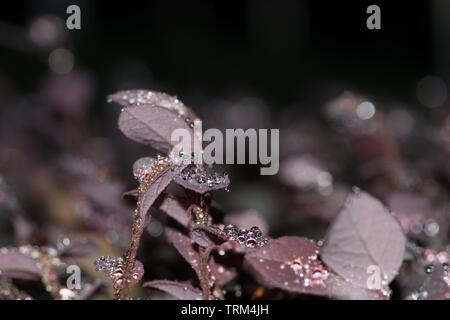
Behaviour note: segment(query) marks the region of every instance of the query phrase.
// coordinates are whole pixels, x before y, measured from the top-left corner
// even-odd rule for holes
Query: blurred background
[[[448,94],[450,70],[450,2],[442,0],[395,3],[384,1],[359,1],[354,3],[326,1],[233,1],[40,1],[2,1],[0,11],[0,246],[23,244],[54,244],[85,237],[96,243],[102,253],[121,252],[129,239],[132,203],[122,199],[122,193],[136,187],[130,167],[137,158],[155,154],[152,150],[125,138],[116,126],[120,107],[106,103],[106,95],[120,90],[141,88],[161,91],[176,95],[202,118],[204,128],[280,128],[280,173],[275,176],[259,176],[259,166],[228,165],[217,169],[230,173],[230,193],[216,192],[217,205],[227,212],[240,212],[253,209],[267,221],[270,236],[299,235],[320,239],[354,185],[373,193],[396,211],[407,233],[421,245],[442,250],[448,243],[448,205],[450,133]],[[159,263],[146,270],[149,278],[170,278],[180,272],[173,261],[182,261],[164,243],[162,234],[165,217],[160,216],[149,225],[144,251],[148,249]],[[67,30],[66,25],[66,7],[76,3],[81,9],[81,30]],[[375,3],[381,7],[381,30],[366,29],[367,7]]]

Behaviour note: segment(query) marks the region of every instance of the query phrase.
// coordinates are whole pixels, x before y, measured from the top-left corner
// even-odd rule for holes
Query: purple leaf
[[[330,189],[330,193],[310,192],[300,192],[295,197],[296,207],[301,209],[301,211],[297,209],[292,213],[296,213],[292,217],[292,221],[295,222],[306,215],[323,221],[328,223],[334,220],[342,208],[349,193],[350,192],[346,186],[336,184]]]
[[[203,300],[202,295],[200,290],[188,284],[175,281],[165,280],[153,280],[143,284],[144,287],[152,288],[160,290],[169,294],[175,298],[181,300]]]
[[[78,299],[81,300],[87,300],[89,299],[96,293],[100,290],[101,290],[104,284],[102,280],[97,279],[92,283],[88,283],[84,285],[84,287],[80,293]]]
[[[83,240],[85,241],[71,241],[69,245],[68,246],[64,246],[60,251],[60,256],[63,258],[77,258],[89,256],[97,252],[98,248],[97,244],[92,241],[88,240]]]
[[[428,221],[433,221],[432,217],[439,217],[439,215],[445,216],[445,213],[439,212],[439,209],[433,206],[431,202],[424,196],[417,194],[402,192],[397,192],[389,195],[387,202],[393,213],[398,219],[405,233],[409,236],[416,238],[423,232]]]
[[[109,96],[110,101],[118,103],[125,107],[122,111],[119,117],[119,128],[127,137],[137,142],[148,145],[159,151],[170,151],[179,141],[171,141],[172,132],[177,129],[184,129],[191,133],[194,133],[190,127],[191,122],[195,119],[191,113],[180,101],[173,97],[161,93],[142,90],[133,90],[131,91],[123,91]]]
[[[367,287],[368,273],[369,266],[377,266],[380,270],[384,284],[390,283],[396,275],[402,262],[405,248],[405,237],[399,223],[379,201],[368,194],[363,192],[358,192],[349,196],[342,211],[329,230],[324,244],[320,252],[323,261],[332,269],[347,280],[361,287]]]
[[[166,213],[169,216],[178,222],[183,226],[187,228],[189,227],[190,217],[187,211],[190,205],[190,201],[184,198],[178,197],[172,196],[174,195],[167,194],[162,200],[159,204],[159,209]]]
[[[144,176],[140,177],[141,184],[140,188],[142,192],[142,195],[139,202],[139,213],[142,219],[144,220],[148,211],[158,197],[167,187],[178,174],[183,170],[184,166],[182,165],[175,165],[167,158],[160,158],[154,161],[148,171],[142,171]],[[135,162],[134,169],[138,166],[135,164],[143,160],[140,159]],[[153,180],[143,181],[150,178]]]
[[[318,189],[323,184],[328,183],[328,187],[332,182],[332,177],[323,164],[313,157],[308,155],[297,157],[292,157],[285,160],[281,163],[280,172],[280,177],[285,184],[301,189]]]
[[[201,259],[200,255],[198,251],[194,246],[193,241],[187,236],[175,230],[170,228],[166,228],[166,234],[169,242],[173,244],[176,249],[188,263],[189,263],[196,273],[199,279],[201,278],[201,274],[200,265]],[[235,271],[224,267],[216,263],[212,257],[211,257],[209,261],[210,273],[212,279],[216,281],[221,285],[223,285],[232,280],[236,275]]]
[[[176,249],[182,256],[191,266],[198,275],[200,275],[199,265],[200,261],[200,256],[196,249],[194,249],[192,240],[187,236],[175,230],[170,228],[166,228],[166,235],[170,243],[172,243]]]
[[[226,189],[228,188],[230,182],[227,174],[221,174],[214,172],[210,172],[206,166],[190,165],[181,172],[182,173],[175,178],[176,182],[185,188],[193,191],[199,193],[204,193],[215,190]]]
[[[209,247],[210,248],[216,248],[221,245],[229,239],[227,235],[224,232],[223,228],[216,225],[198,225],[192,224],[192,228],[190,230],[190,238],[196,243],[200,246],[205,248]]]
[[[362,289],[354,286],[327,268],[319,259],[319,247],[311,240],[299,237],[282,237],[280,238],[271,240],[265,247],[259,248],[250,252],[245,255],[245,265],[257,278],[261,283],[269,287],[279,288],[287,291],[299,293],[349,299],[379,299],[380,295],[378,291],[371,291]]]
[[[37,260],[26,254],[22,253],[17,249],[13,248],[12,249],[4,248],[0,248],[0,275],[7,277],[14,278],[32,280],[36,280],[41,278],[42,274],[41,266]]]
[[[208,233],[204,230],[200,228],[195,228],[191,230],[190,230],[189,234],[191,239],[198,245],[204,248],[214,247],[215,245],[214,241],[213,241]]]

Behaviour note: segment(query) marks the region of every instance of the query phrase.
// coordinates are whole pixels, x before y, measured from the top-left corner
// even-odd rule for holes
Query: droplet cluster
[[[133,167],[133,174],[135,179],[142,183],[149,174],[151,173],[153,165],[155,161],[155,159],[148,157],[138,159],[134,164]]]
[[[424,269],[426,274],[432,274],[436,270],[438,266],[443,267],[439,270],[443,270],[443,276],[442,280],[450,287],[450,259],[448,251],[442,251],[438,252],[434,250],[430,249],[426,249],[423,254],[426,262]]]
[[[107,275],[112,281],[114,287],[120,286],[123,280],[123,276],[125,265],[125,260],[121,257],[102,256],[96,260],[94,264],[96,271],[101,271]]]
[[[420,255],[421,255],[424,261],[424,270],[426,277],[421,287],[417,290],[411,293],[407,298],[409,300],[446,299],[450,299],[450,278],[449,253],[446,251],[438,251],[431,249],[425,249],[418,247],[412,248]]]
[[[227,188],[229,184],[229,179],[227,174],[220,174],[216,172],[210,172],[203,166],[196,165],[192,165],[184,169],[181,173],[176,179],[178,183],[186,187],[186,188],[200,192],[205,192],[210,191],[216,189],[220,189]]]
[[[268,238],[263,236],[262,231],[256,226],[251,227],[249,230],[244,229],[240,229],[233,225],[227,225],[222,231],[225,238],[229,240],[236,241],[240,244],[248,248],[253,248],[262,247],[268,243]]]
[[[108,102],[111,102],[115,100],[120,103],[120,102],[125,103],[129,106],[133,106],[154,105],[175,111],[179,116],[185,116],[188,112],[187,108],[180,100],[175,97],[168,95],[164,93],[156,92],[145,90],[127,90],[116,93],[108,98]]]
[[[133,174],[136,179],[141,183],[149,183],[153,182],[156,177],[161,173],[166,170],[171,163],[169,158],[158,155],[156,159],[148,157],[141,158],[134,163],[133,168]]]
[[[302,284],[304,287],[319,286],[325,287],[325,282],[328,278],[329,272],[325,266],[317,260],[317,254],[314,254],[305,258],[303,257],[299,257],[280,265],[280,269],[290,268],[298,278],[293,281],[297,284]]]
[[[423,251],[423,257],[426,262],[426,263],[431,265],[435,263],[446,264],[450,263],[450,257],[448,252],[446,251],[438,251],[431,249],[427,249]]]

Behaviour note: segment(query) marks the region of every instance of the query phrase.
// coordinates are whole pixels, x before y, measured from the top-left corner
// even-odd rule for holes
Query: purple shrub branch
[[[162,152],[162,157],[138,159],[133,166],[133,173],[139,182],[138,188],[122,195],[136,202],[132,217],[123,215],[129,208],[119,200],[124,187],[116,181],[106,184],[98,183],[99,171],[78,161],[62,164],[71,167],[71,191],[83,200],[83,221],[101,232],[113,229],[130,241],[122,257],[102,256],[95,263],[96,269],[105,273],[112,282],[114,300],[130,299],[130,291],[144,276],[144,265],[137,259],[142,237],[150,222],[168,222],[164,227],[167,240],[195,272],[196,278],[182,281],[155,279],[144,283],[143,287],[151,289],[149,297],[155,297],[155,290],[176,299],[225,299],[231,293],[249,288],[231,289],[241,285],[237,273],[243,269],[253,276],[251,291],[244,294],[257,298],[291,297],[295,295],[313,295],[336,299],[390,299],[392,288],[401,287],[401,297],[408,299],[448,299],[450,295],[449,247],[427,248],[424,239],[434,226],[429,223],[445,216],[443,203],[434,203],[420,184],[414,192],[406,188],[413,181],[406,179],[409,167],[401,159],[401,147],[391,133],[381,112],[365,122],[355,116],[355,109],[363,99],[355,95],[344,95],[329,104],[327,117],[340,125],[341,136],[354,156],[372,167],[362,173],[362,179],[381,179],[390,189],[384,194],[370,188],[376,196],[341,183],[334,183],[331,165],[319,157],[304,155],[285,159],[282,163],[280,175],[281,182],[293,189],[300,204],[294,209],[317,218],[330,225],[320,241],[294,236],[286,236],[269,239],[266,235],[269,225],[257,211],[248,211],[226,214],[215,207],[211,198],[220,190],[227,190],[230,182],[227,174],[220,174],[203,165],[175,165],[167,153],[173,146],[169,133],[178,128],[190,130],[196,115],[179,100],[162,93],[140,90],[131,90],[111,95],[110,99],[123,107],[119,120],[119,128],[129,138]],[[90,244],[58,248],[47,246],[24,246],[17,248],[0,248],[0,299],[30,299],[28,293],[9,279],[23,279],[42,282],[53,299],[88,299],[101,287],[97,281],[87,284],[82,291],[70,290],[61,285],[64,276],[61,270],[71,258],[89,255]],[[26,217],[24,210],[13,212],[19,205],[0,184],[0,203],[17,217]],[[369,288],[367,269],[376,266],[381,274],[381,287]],[[17,239],[20,243],[32,234],[17,229],[15,233],[25,235]],[[167,188],[170,184],[185,192],[182,196]],[[298,213],[291,211],[295,220],[303,221]],[[18,219],[16,226],[29,222]],[[122,218],[109,220],[116,214]],[[439,224],[443,232],[446,224]],[[424,230],[417,233],[418,226]],[[117,239],[115,245],[123,243]]]

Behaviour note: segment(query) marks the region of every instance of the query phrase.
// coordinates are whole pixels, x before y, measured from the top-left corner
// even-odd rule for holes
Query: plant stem
[[[210,274],[209,267],[208,263],[211,251],[210,247],[206,248],[200,248],[200,259],[201,257],[200,266],[200,282],[202,290],[202,293],[205,300],[209,300],[211,299],[210,282]]]
[[[137,253],[139,248],[140,240],[144,230],[144,224],[141,220],[138,213],[135,217],[132,227],[132,237],[129,249],[127,250],[126,257],[126,263],[125,268],[123,272],[123,279],[121,283],[115,293],[115,299],[118,300],[128,299],[128,293],[131,280],[134,270],[136,258]]]

